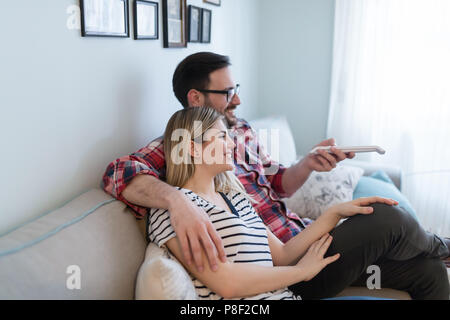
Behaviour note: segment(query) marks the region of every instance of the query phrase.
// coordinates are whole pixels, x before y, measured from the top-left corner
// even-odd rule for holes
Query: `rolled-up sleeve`
[[[104,191],[116,199],[125,203],[132,209],[135,216],[140,219],[144,217],[148,212],[148,208],[138,206],[127,201],[122,195],[123,190],[126,188],[133,178],[139,175],[145,174],[153,176],[158,179],[164,179],[165,173],[165,164],[162,140],[157,139],[144,148],[128,156],[125,156],[115,160],[108,165],[103,176],[101,187]]]

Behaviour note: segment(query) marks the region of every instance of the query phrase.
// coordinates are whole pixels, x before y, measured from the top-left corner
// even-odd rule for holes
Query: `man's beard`
[[[229,127],[230,128],[236,125],[237,123],[237,118],[234,112],[236,112],[235,111],[237,107],[236,105],[230,105],[225,111],[225,117],[227,121],[227,123]]]
[[[225,117],[227,124],[228,128],[230,128],[236,125],[237,123],[237,118],[234,112],[236,112],[235,111],[237,107],[236,105],[229,105],[225,110],[225,111],[223,114]],[[210,107],[217,110],[217,109],[213,107],[213,105],[209,99],[210,98],[206,98],[205,101],[204,106],[209,107]]]

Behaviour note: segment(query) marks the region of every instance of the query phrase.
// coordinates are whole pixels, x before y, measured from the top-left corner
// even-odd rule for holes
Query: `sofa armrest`
[[[379,170],[383,170],[391,179],[399,190],[402,191],[402,170],[400,167],[392,165],[380,164],[371,162],[359,161],[357,160],[349,159],[342,162],[343,165],[349,165],[359,167],[364,169],[364,176],[369,176],[375,172]]]

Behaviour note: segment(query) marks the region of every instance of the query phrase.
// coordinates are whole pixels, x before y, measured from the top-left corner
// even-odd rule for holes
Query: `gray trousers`
[[[371,206],[375,209],[373,214],[352,216],[329,233],[333,236],[333,241],[325,256],[330,256],[340,252],[340,258],[325,268],[315,277],[311,281],[298,283],[289,287],[295,294],[299,295],[304,299],[319,299],[333,297],[349,286],[366,286],[367,279],[373,274],[367,272],[367,268],[373,265],[378,266],[381,273],[381,288],[388,288],[407,291],[413,299],[449,299],[449,282],[445,265],[440,258],[447,256],[449,251],[442,238],[432,233],[425,231],[413,217],[403,209],[397,206],[390,206],[378,203]]]

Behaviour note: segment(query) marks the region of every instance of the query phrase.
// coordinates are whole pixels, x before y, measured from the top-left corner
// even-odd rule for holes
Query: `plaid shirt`
[[[311,221],[307,219],[301,220],[296,214],[289,211],[281,199],[287,196],[282,186],[282,177],[286,168],[270,159],[258,142],[256,133],[245,120],[238,120],[237,124],[229,130],[230,136],[234,139],[236,144],[234,161],[235,165],[235,173],[249,194],[257,202],[252,205],[268,227],[282,242],[286,242],[306,227]],[[140,220],[148,214],[149,209],[130,203],[122,196],[122,192],[135,176],[142,174],[148,174],[164,181],[165,176],[165,163],[162,136],[131,155],[120,158],[109,164],[103,177],[102,187],[107,193],[131,207],[135,216]]]

